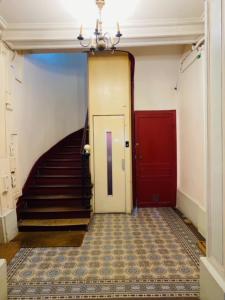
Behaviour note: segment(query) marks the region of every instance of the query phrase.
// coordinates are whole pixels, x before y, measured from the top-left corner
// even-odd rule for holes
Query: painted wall
[[[180,75],[178,87],[178,144],[179,156],[178,166],[179,170],[178,185],[178,200],[177,205],[195,224],[203,235],[206,235],[206,218],[205,214],[206,208],[206,132],[206,115],[207,106],[205,94],[205,81],[206,77],[205,60],[205,52],[201,51],[201,59],[196,59],[197,53],[195,52],[184,61],[182,72]]]
[[[175,88],[177,82],[180,57],[183,49],[179,46],[155,46],[153,47],[149,47],[132,49],[128,50],[135,56],[135,110],[169,110],[177,108],[177,94]]]
[[[206,112],[205,79],[206,74],[205,65],[205,55],[203,51],[202,57],[189,67],[183,74],[179,74],[179,71],[181,59],[187,49],[182,46],[157,46],[153,47],[138,48],[129,50],[135,57],[136,62],[135,73],[135,110],[164,110],[177,109],[177,126],[178,168],[178,189],[177,206],[198,228],[201,233],[206,237]],[[186,66],[191,62],[192,56],[185,62]],[[174,89],[177,85],[177,90]]]
[[[87,109],[87,97],[86,93],[87,81],[86,83],[87,58],[85,54],[33,54],[24,56],[24,77],[22,81],[22,88],[16,83],[14,86],[14,92],[16,100],[15,106],[15,125],[18,131],[19,138],[18,141],[18,158],[19,164],[21,185],[23,186],[32,167],[37,159],[52,146],[69,134],[83,127]]]
[[[15,130],[14,123],[15,110],[14,99],[12,91],[16,76],[13,66],[13,62],[18,61],[20,56],[21,55],[16,55],[6,47],[6,45],[0,41],[0,119],[0,142],[0,243],[9,241],[15,237],[18,231],[17,227],[16,206],[17,199],[21,193],[21,188],[18,182],[18,162],[17,139],[17,131]]]
[[[207,257],[202,257],[200,261],[200,299],[205,300],[212,300],[216,299],[221,300],[225,299],[225,207],[225,175],[225,161],[224,157],[225,153],[225,101],[225,43],[224,39],[225,35],[225,8],[223,0],[206,1],[206,6],[208,14],[207,30],[208,46],[208,79],[207,83],[208,91],[208,177],[207,200],[208,225],[207,248]]]

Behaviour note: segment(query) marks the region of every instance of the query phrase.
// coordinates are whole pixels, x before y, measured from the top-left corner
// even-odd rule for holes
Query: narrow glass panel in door
[[[95,213],[101,213],[124,212],[126,211],[125,186],[125,153],[124,122],[124,116],[94,116],[94,185]]]

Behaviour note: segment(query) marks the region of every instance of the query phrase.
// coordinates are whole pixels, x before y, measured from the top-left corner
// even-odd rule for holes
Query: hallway
[[[198,299],[199,293],[199,261],[200,253],[197,247],[197,238],[172,208],[142,208],[136,215],[114,214],[95,215],[81,247],[77,248],[22,248],[11,262],[8,269],[9,293],[9,299],[67,299],[128,298],[168,297],[186,299]]]

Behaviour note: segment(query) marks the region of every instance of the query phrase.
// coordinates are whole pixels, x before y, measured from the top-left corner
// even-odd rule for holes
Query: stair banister
[[[88,112],[86,116],[85,124],[83,132],[83,136],[82,140],[81,149],[80,149],[82,157],[82,188],[83,206],[86,208],[90,208],[90,196],[89,198],[90,189],[88,188],[87,187],[91,185],[89,166],[90,148],[88,144]]]

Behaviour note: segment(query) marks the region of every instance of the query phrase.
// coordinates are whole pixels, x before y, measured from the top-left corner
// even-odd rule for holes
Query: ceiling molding
[[[204,23],[201,18],[193,18],[189,19],[178,19],[136,20],[131,22],[127,22],[121,25],[123,33],[123,37],[121,41],[121,47],[128,47],[169,44],[188,44],[193,43],[197,39],[204,34]],[[64,49],[72,48],[76,49],[80,48],[78,41],[76,39],[80,28],[74,23],[35,24],[33,23],[16,24],[10,23],[4,31],[2,37],[13,49],[21,50],[34,49]],[[114,28],[105,28],[111,32]]]
[[[199,18],[191,18],[175,19],[177,18],[169,19],[138,19],[130,21],[127,21],[120,24],[122,28],[126,28],[130,27],[134,28],[139,27],[156,27],[160,26],[189,25],[195,25],[202,24],[203,21],[202,16]],[[79,30],[80,26],[81,25],[76,22],[70,23],[66,22],[62,23],[8,23],[7,26],[7,30],[31,30],[29,29],[36,30],[51,30],[55,29],[56,30],[74,29]],[[87,27],[83,29],[91,29],[93,28]]]

